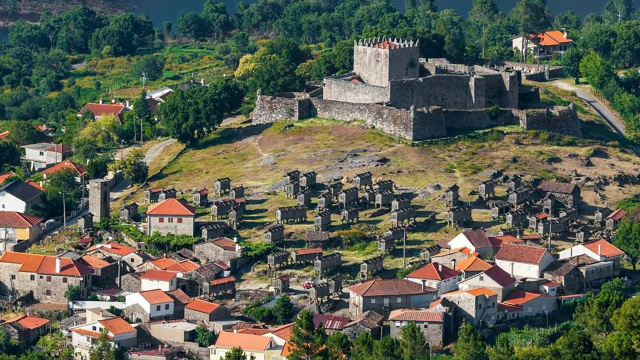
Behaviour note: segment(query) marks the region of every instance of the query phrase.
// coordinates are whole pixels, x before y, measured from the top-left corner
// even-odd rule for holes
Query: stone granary
[[[229,192],[231,188],[231,180],[228,178],[220,178],[214,181],[214,193],[220,195],[223,193]]]
[[[369,172],[366,172],[355,175],[352,180],[354,186],[358,188],[364,188],[366,189],[367,187],[372,188],[372,174]]]
[[[269,227],[265,230],[264,234],[264,238],[266,242],[278,243],[279,242],[285,239],[285,231],[284,226],[280,224],[276,224]]]
[[[367,311],[357,316],[343,328],[343,333],[351,340],[357,338],[359,334],[365,332],[371,335],[372,338],[376,339],[380,338],[384,317],[374,311]]]
[[[543,200],[542,201],[542,207],[543,211],[549,214],[553,215],[553,211],[555,207],[555,196],[552,194],[547,194]]]
[[[158,201],[163,201],[172,198],[176,198],[177,193],[176,189],[172,188],[170,189],[165,189],[161,192],[159,193],[158,197]]]
[[[314,261],[319,257],[322,256],[323,252],[322,248],[312,248],[308,249],[293,250],[290,254],[291,260],[295,263],[302,263]]]
[[[456,183],[450,187],[446,189],[443,197],[445,204],[445,206],[451,207],[455,207],[457,204],[459,200],[459,188]]]
[[[319,212],[315,217],[314,220],[314,226],[315,230],[319,231],[323,231],[328,229],[331,225],[331,212],[327,210]]]
[[[284,185],[284,190],[287,198],[295,198],[296,196],[300,191],[300,185],[299,181],[292,181]]]
[[[325,248],[329,246],[332,240],[330,232],[326,231],[307,231],[305,235],[305,243],[307,247],[318,247]]]
[[[321,276],[324,271],[331,268],[338,267],[341,265],[341,253],[333,253],[331,254],[325,255],[318,258],[314,261],[314,270]]]
[[[334,182],[327,185],[326,190],[332,197],[336,198],[343,188],[343,184],[342,183],[338,181],[339,182]]]
[[[356,188],[349,188],[351,189],[346,189],[342,191],[338,194],[338,202],[341,206],[343,210],[344,209],[351,207],[357,203],[358,201],[358,189]]]
[[[543,212],[536,214],[529,217],[529,229],[531,229],[535,231],[537,231],[538,225],[541,223],[546,223],[549,219],[549,214],[545,213],[546,212]]]
[[[496,220],[510,211],[511,206],[507,201],[501,200],[494,200],[487,203],[488,206],[491,211],[492,217],[492,219]]]
[[[373,184],[373,189],[379,191],[389,191],[393,192],[394,190],[394,184],[392,180],[378,180]]]
[[[555,181],[544,181],[538,185],[537,189],[547,194],[551,194],[555,196],[556,200],[561,203],[568,207],[577,207],[580,202],[580,189],[577,185],[569,183],[562,183]]]
[[[311,302],[321,303],[329,300],[331,295],[329,288],[329,284],[326,282],[322,282],[324,283],[313,284],[309,291],[309,297]]]
[[[159,198],[160,193],[164,192],[164,188],[160,187],[155,187],[157,188],[147,189],[145,190],[144,195],[145,203],[148,203],[157,202]]]
[[[578,217],[578,212],[576,208],[572,207],[568,207],[558,213],[558,218],[564,218],[572,222],[572,221],[576,221]]]
[[[449,210],[446,215],[447,217],[447,225],[461,225],[469,223],[472,221],[472,211],[470,207],[462,206],[454,207]]]
[[[317,175],[316,173],[312,171],[313,172],[307,172],[302,174],[299,179],[300,185],[303,188],[311,188],[315,186],[317,181]]]
[[[271,269],[275,269],[277,265],[278,266],[281,266],[282,264],[286,265],[289,259],[289,253],[285,251],[279,250],[275,251],[274,251],[267,256],[267,264]]]
[[[123,222],[128,222],[132,221],[134,217],[138,216],[138,206],[136,203],[132,203],[128,205],[123,205],[120,210],[120,221]]]
[[[392,226],[392,227],[385,231],[384,236],[396,240],[402,240],[405,234],[405,228],[396,226]]]
[[[192,195],[192,201],[194,205],[198,205],[202,206],[207,204],[208,202],[208,197],[209,191],[205,188],[203,188],[203,189],[195,191]]]
[[[237,230],[240,225],[244,222],[243,211],[243,210],[241,206],[236,206],[229,212],[228,217],[228,222],[229,226],[233,228],[235,230]]]
[[[522,187],[522,180],[519,175],[515,174],[507,181],[507,191],[509,192],[514,191],[519,188]]]
[[[394,195],[393,197],[393,192],[389,191],[380,191],[375,194],[375,198],[374,205],[378,208],[387,207],[391,205],[393,201]],[[402,208],[407,208],[411,206],[406,206],[408,207],[404,207]]]
[[[341,211],[341,214],[340,219],[342,223],[346,223],[345,222],[349,223],[354,223],[359,221],[359,211],[357,207],[350,207],[352,208],[345,209]]]
[[[606,230],[611,231],[612,231],[616,230],[621,220],[623,219],[626,214],[626,210],[622,209],[618,209],[613,212],[609,214],[605,220],[605,226]]]
[[[372,258],[364,260],[360,265],[360,277],[366,279],[369,275],[374,274],[379,271],[383,269],[384,256],[377,256]]]
[[[487,180],[480,183],[478,189],[479,195],[485,200],[495,195],[495,181],[493,180]]]
[[[91,213],[87,213],[82,215],[78,218],[77,225],[78,223],[78,228],[81,232],[85,232],[92,229],[93,227],[93,216]]]
[[[232,209],[236,206],[236,202],[232,200],[220,200],[214,202],[211,208],[211,216],[217,220],[219,217],[223,216],[227,216]]]
[[[552,219],[546,222],[539,222],[537,228],[537,233],[542,234],[558,234],[566,232],[569,230],[569,223],[568,219],[562,218]]]
[[[519,204],[520,205],[531,199],[533,192],[532,188],[526,187],[521,187],[513,191],[508,194],[508,201],[512,206],[512,207],[517,209]]]
[[[378,239],[378,252],[383,252],[388,251],[394,248],[395,246],[395,239],[392,238],[388,236],[384,236]]]
[[[596,225],[602,226],[605,219],[613,212],[611,209],[604,207],[606,208],[598,208],[596,212],[595,211],[595,216],[594,221]]]
[[[207,240],[212,239],[218,238],[223,236],[226,228],[229,226],[222,223],[211,223],[201,227],[201,237]]]
[[[311,202],[311,190],[309,189],[303,189],[296,195],[297,205],[302,205],[309,206]]]
[[[391,212],[391,224],[397,226],[406,222],[410,222],[415,221],[416,214],[415,213],[415,209],[412,205],[411,207],[402,208],[395,211]]]
[[[277,223],[281,224],[286,222],[287,223],[292,222],[290,221],[297,222],[301,222],[306,221],[307,217],[307,206],[291,206],[289,207],[281,207],[276,210],[276,219]]]
[[[292,171],[288,172],[283,176],[283,185],[285,185],[294,182],[299,182],[300,178],[301,172],[297,170]]]
[[[364,207],[369,208],[375,201],[375,195],[379,193],[379,191],[377,190],[370,190],[366,189],[368,190],[364,190],[363,195],[361,199],[361,203]]]
[[[393,211],[411,206],[411,198],[407,197],[401,197],[394,199],[391,203],[391,210]]]
[[[516,210],[509,212],[506,216],[506,224],[510,226],[517,226],[520,224],[529,222],[528,217],[528,213],[524,210]]]
[[[240,199],[245,197],[245,189],[242,185],[235,187],[230,190],[229,197],[232,199]]]
[[[289,276],[285,275],[279,275],[274,281],[274,290],[275,294],[283,294],[288,292],[289,291],[290,283],[289,285],[290,280]]]
[[[321,211],[330,210],[332,206],[333,196],[328,192],[323,192],[318,196],[317,201],[318,205],[317,206],[318,211]]]

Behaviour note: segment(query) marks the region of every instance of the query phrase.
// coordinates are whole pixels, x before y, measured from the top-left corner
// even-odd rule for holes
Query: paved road
[[[556,80],[550,83],[555,86],[562,89],[570,91],[575,91],[576,95],[588,104],[617,132],[621,135],[624,135],[625,128],[625,124],[605,106],[601,103],[590,93],[582,89],[571,84]]]

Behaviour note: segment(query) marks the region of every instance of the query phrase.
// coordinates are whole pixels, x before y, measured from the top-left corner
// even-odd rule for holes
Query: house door
[[[384,298],[383,302],[383,306],[385,307],[389,307],[389,300],[388,298]]]

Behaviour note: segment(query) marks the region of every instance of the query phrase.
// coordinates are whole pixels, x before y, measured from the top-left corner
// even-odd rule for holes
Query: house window
[[[15,280],[16,279],[16,275],[12,274],[11,276],[11,280]]]
[[[401,322],[400,321],[396,321],[395,324],[396,327],[401,327]]]
[[[483,281],[484,280],[484,276],[481,275],[479,278],[480,281]]]
[[[156,310],[159,311],[161,310],[161,306],[159,305],[157,305]]]
[[[51,276],[47,276],[46,280],[47,282],[51,282]]]
[[[528,313],[532,313],[532,307],[528,307],[527,310]]]
[[[372,298],[371,300],[371,304],[375,304],[375,298]]]
[[[426,329],[428,328],[428,324],[426,323],[422,326]]]
[[[44,152],[42,151],[40,151],[39,154],[39,156],[44,156]]]
[[[62,280],[64,281],[62,282],[66,284],[67,282],[67,278],[65,277],[64,276]]]
[[[182,218],[177,218],[177,223],[182,223]]]
[[[397,298],[397,302],[399,305],[402,301],[402,298],[400,297]]]
[[[165,218],[161,217],[157,220],[159,220],[159,223],[164,223],[164,219]]]
[[[168,222],[171,223],[173,223],[174,218],[173,220],[173,218],[168,218]]]
[[[51,294],[51,290],[46,290],[45,293],[45,295],[50,296]]]
[[[478,309],[482,309],[482,304],[478,304]]]
[[[96,326],[92,326],[92,330],[94,331],[98,331],[97,330]]]
[[[165,304],[165,310],[169,310],[169,304]]]
[[[31,281],[35,281],[35,275],[30,275],[30,279]]]

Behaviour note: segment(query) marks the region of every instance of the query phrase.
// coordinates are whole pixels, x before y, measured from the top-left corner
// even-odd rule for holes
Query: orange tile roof
[[[553,287],[563,285],[559,282],[547,282],[540,285],[542,286],[549,287]]]
[[[581,244],[586,248],[593,252],[593,253],[598,254],[598,249],[600,246],[600,255],[607,257],[612,257],[624,255],[624,252],[612,244],[607,241],[603,239],[598,239],[600,240],[592,241],[587,243]]]
[[[180,289],[170,291],[166,292],[169,296],[173,298],[175,304],[175,301],[179,301],[181,303],[186,305],[187,304],[191,301],[191,299],[185,292]]]
[[[80,115],[84,114],[87,110],[91,111],[94,116],[112,115],[116,116],[122,113],[125,109],[125,104],[119,103],[115,103],[113,104],[109,103],[105,104],[95,103],[87,103],[79,112]]]
[[[272,334],[284,340],[288,341],[292,335],[292,330],[295,323],[291,323],[280,326],[272,331],[271,332]]]
[[[467,271],[471,272],[478,271],[485,271],[493,266],[482,259],[476,256],[471,256],[468,258],[463,260],[458,263],[456,263],[455,270],[460,271]]]
[[[454,295],[464,294],[468,294],[474,296],[474,297],[483,296],[489,296],[498,295],[495,292],[487,288],[482,287],[484,288],[479,288],[468,290],[460,290],[447,293],[443,294],[443,296]]]
[[[174,260],[165,256],[152,260],[148,261],[161,270],[164,270],[173,265],[177,264],[177,261]]]
[[[108,330],[111,334],[116,335],[128,333],[137,332],[138,331],[123,319],[119,317],[115,317],[107,319],[97,321]]]
[[[435,257],[447,255],[458,252],[461,252],[468,255],[473,256],[477,256],[480,254],[477,252],[472,252],[472,250],[468,248],[464,247],[460,248],[451,249],[447,251],[443,251],[432,256],[433,257]]]
[[[374,296],[397,295],[413,295],[437,292],[436,289],[429,287],[422,288],[422,285],[405,279],[373,279],[373,280],[352,286],[347,289],[361,296],[366,296],[370,297]]]
[[[501,246],[495,257],[496,260],[500,260],[533,264],[539,264],[544,256],[547,252],[546,248],[532,244],[507,243]]]
[[[226,277],[218,279],[212,280],[210,281],[210,285],[218,285],[226,283],[235,282],[236,279],[232,276],[228,276],[230,277]]]
[[[23,327],[27,329],[32,330],[40,327],[49,323],[49,320],[33,316],[26,315],[23,315],[7,320],[6,323],[18,323]]]
[[[46,190],[36,182],[32,180],[29,179],[24,182],[29,185],[30,185],[35,188],[41,191],[42,191]]]
[[[87,251],[88,252],[99,249],[106,252],[121,256],[124,256],[136,252],[136,249],[118,243],[113,241],[105,244],[96,244],[90,247]]]
[[[17,176],[16,175],[16,174],[12,172],[8,172],[0,174],[0,185],[7,179],[11,177]]]
[[[10,131],[5,131],[1,133],[0,134],[0,140],[5,140],[7,138],[10,133]]]
[[[236,249],[236,245],[234,241],[228,238],[224,237],[221,238],[213,239],[211,243],[225,250],[230,251],[235,251]]]
[[[159,289],[155,289],[157,290],[153,290],[140,292],[140,295],[151,304],[156,304],[168,302],[173,302],[173,299],[163,291]]]
[[[241,329],[236,332],[238,333],[242,333],[246,334],[259,335],[261,336],[266,334],[271,333],[272,330],[270,329],[254,328],[247,328],[245,329]]]
[[[69,169],[73,171],[78,175],[83,175],[88,174],[83,165],[74,162],[69,160],[65,160],[57,164],[52,167],[41,172],[44,174],[53,174],[62,170]]]
[[[101,333],[84,329],[72,329],[71,331],[79,334],[96,338],[99,338],[101,335]],[[109,335],[109,339],[113,339],[113,336]]]
[[[539,213],[533,216],[538,220],[542,220],[548,218],[548,214],[544,212],[540,212],[542,213]]]
[[[43,220],[42,218],[14,211],[0,211],[0,226],[5,227],[23,227],[30,228],[42,222]]]
[[[174,272],[167,271],[161,270],[153,269],[147,271],[140,276],[141,279],[153,280],[162,281],[171,281],[175,276],[176,278],[176,273]]]
[[[71,276],[83,276],[92,272],[92,270],[88,267],[75,260],[67,258],[60,258],[61,264],[60,272],[56,274],[56,257],[7,251],[0,258],[0,262],[7,263],[22,264],[18,271],[23,272],[31,272],[41,274]]]
[[[187,204],[180,200],[173,198],[169,198],[169,199],[153,205],[149,207],[147,211],[147,215],[163,215],[186,216],[194,216],[196,212],[195,208]]]
[[[415,309],[399,309],[391,311],[389,318],[390,321],[402,321],[425,322],[444,322],[444,312],[440,311],[427,310]]]
[[[517,290],[511,292],[502,302],[506,304],[520,306],[532,300],[536,299],[540,297],[548,297],[549,295],[538,293],[528,292]]]
[[[517,312],[522,311],[522,308],[520,306],[512,305],[504,303],[498,303],[498,312],[506,312],[504,311],[511,312]]]
[[[574,41],[571,39],[565,38],[565,34],[561,31],[557,30],[551,30],[542,32],[537,35],[537,37],[539,40],[539,44],[545,46],[550,46],[564,44],[572,43]]]
[[[618,221],[622,219],[626,214],[627,213],[626,210],[622,209],[617,209],[606,217],[608,218],[606,219],[612,219]]]
[[[501,244],[510,243],[520,243],[525,242],[511,235],[504,235],[502,236],[489,237],[489,240],[494,248],[496,247],[500,247],[503,245]]]
[[[103,268],[110,265],[110,263],[96,257],[89,255],[85,255],[80,258],[81,262],[82,262],[89,266],[93,268]]]
[[[298,255],[320,254],[322,254],[323,251],[322,248],[318,247],[319,248],[314,248],[295,250],[294,252]]]
[[[405,278],[412,278],[432,280],[445,280],[453,277],[457,277],[460,273],[446,266],[436,262],[426,265],[412,272],[405,276]]]
[[[228,348],[239,347],[246,351],[264,352],[269,348],[272,340],[271,337],[239,333],[233,333],[222,331],[219,335],[215,345],[216,348]]]
[[[198,299],[194,299],[184,308],[188,309],[208,314],[210,314],[220,307],[220,305]]]

